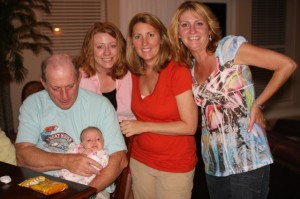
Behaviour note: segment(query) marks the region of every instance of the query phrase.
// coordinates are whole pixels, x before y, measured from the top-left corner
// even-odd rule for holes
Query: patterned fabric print
[[[193,91],[196,103],[201,107],[202,115],[202,155],[204,160],[206,172],[211,175],[218,176],[223,176],[250,171],[268,164],[272,163],[272,159],[266,138],[265,132],[256,124],[251,132],[247,132],[250,110],[255,96],[251,73],[249,67],[244,65],[234,65],[233,59],[226,61],[223,65],[219,63],[219,57],[217,61],[218,66],[203,85],[199,85],[195,79],[192,68],[193,82]],[[232,48],[233,46],[226,43],[226,47]],[[238,44],[233,47],[239,48]]]
[[[72,137],[66,133],[62,132],[59,131],[59,127],[56,125],[52,125],[54,126],[49,126],[44,129],[41,133],[41,140],[44,141],[44,145],[49,151],[57,153],[66,153],[71,145],[74,144],[74,141]]]

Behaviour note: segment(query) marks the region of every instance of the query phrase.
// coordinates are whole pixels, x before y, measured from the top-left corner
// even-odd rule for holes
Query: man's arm
[[[120,174],[124,168],[128,165],[128,162],[125,151],[119,151],[114,153],[109,156],[109,161],[107,166],[98,173],[94,179],[93,179],[89,185],[93,187],[97,188],[98,191],[102,191],[103,190],[107,187],[113,183]]]
[[[87,156],[80,154],[70,154],[52,153],[44,151],[38,148],[34,145],[30,143],[21,142],[16,144],[16,150],[17,164],[20,166],[26,167],[36,171],[43,172],[51,170],[66,169],[73,173],[75,173],[84,176],[90,176],[99,172],[95,167],[102,168],[100,164],[94,160],[87,157]]]

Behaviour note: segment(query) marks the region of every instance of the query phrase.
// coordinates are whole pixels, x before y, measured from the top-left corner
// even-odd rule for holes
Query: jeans
[[[255,170],[243,173],[237,174],[232,175],[224,177],[219,177],[213,176],[206,174],[206,179],[208,187],[209,193],[211,199],[266,199],[268,195],[269,189],[269,181],[270,165],[265,166]]]

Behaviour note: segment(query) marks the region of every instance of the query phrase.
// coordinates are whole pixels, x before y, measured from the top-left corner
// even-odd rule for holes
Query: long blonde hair
[[[143,60],[139,57],[134,48],[131,41],[132,39],[133,30],[134,26],[138,23],[145,23],[150,25],[156,29],[159,33],[161,39],[159,53],[158,52],[158,57],[156,61],[154,71],[159,72],[164,68],[165,68],[172,57],[172,53],[169,40],[167,36],[167,30],[163,23],[161,22],[159,18],[152,14],[144,12],[135,15],[131,20],[129,26],[128,32],[126,56],[129,67],[129,68],[134,74],[139,75],[143,74],[144,73]]]

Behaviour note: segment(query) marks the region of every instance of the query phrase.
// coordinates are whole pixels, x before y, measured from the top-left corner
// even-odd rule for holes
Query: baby
[[[85,154],[89,157],[93,159],[102,165],[103,168],[107,166],[108,162],[109,156],[104,150],[103,148],[104,144],[104,140],[102,134],[102,133],[98,128],[94,127],[88,127],[82,131],[80,136],[81,144],[73,147],[70,147],[69,153],[78,153]],[[76,174],[72,173],[66,169],[62,169],[55,174],[55,176],[71,181],[87,185],[91,182],[95,175],[89,176],[91,177],[86,177]],[[97,198],[101,198],[98,195],[102,193],[98,193]]]

